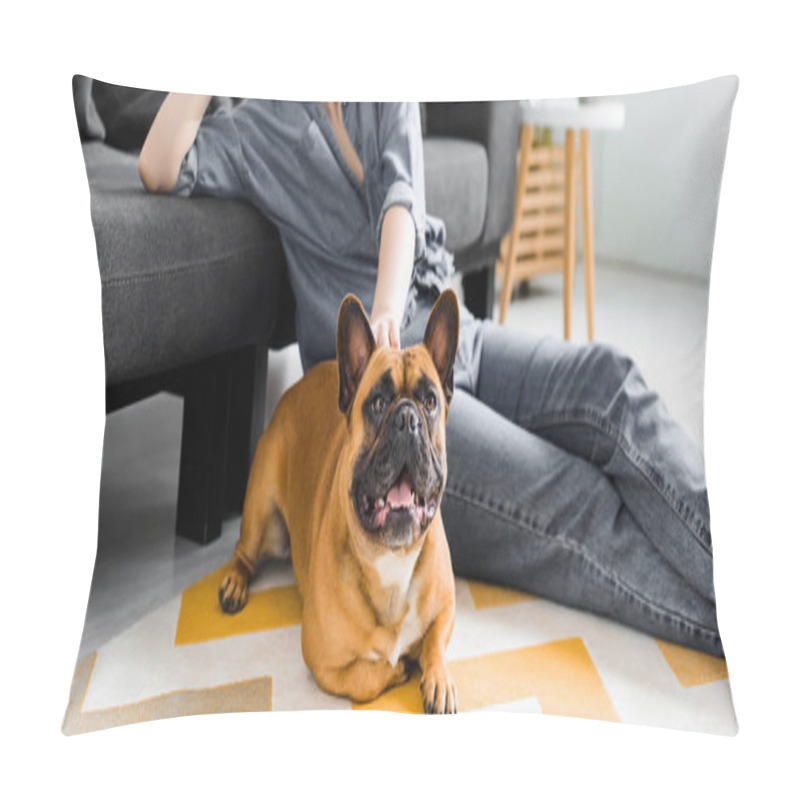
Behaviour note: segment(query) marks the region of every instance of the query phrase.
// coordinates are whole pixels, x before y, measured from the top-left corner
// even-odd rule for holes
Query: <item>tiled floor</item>
[[[107,418],[100,497],[98,552],[80,654],[89,653],[208,573],[229,556],[238,535],[238,519],[227,522],[219,541],[204,547],[174,537],[174,529],[182,408],[182,400],[162,394],[114,414]],[[696,281],[600,264],[596,281],[595,339],[616,345],[633,356],[649,383],[661,393],[674,416],[698,442],[702,443],[702,396],[708,286]],[[525,327],[537,334],[562,335],[561,279],[557,274],[539,279],[525,296],[513,301],[506,324]],[[267,410],[271,410],[283,390],[301,375],[296,347],[271,355]],[[585,316],[580,272],[576,277],[574,340],[585,341]]]

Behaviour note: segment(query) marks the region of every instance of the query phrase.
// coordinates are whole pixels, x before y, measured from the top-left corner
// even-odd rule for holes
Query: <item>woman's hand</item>
[[[373,333],[377,346],[383,346],[396,349],[400,349],[399,329],[399,325],[396,319],[388,312],[384,312],[373,316],[371,320],[371,325]]]

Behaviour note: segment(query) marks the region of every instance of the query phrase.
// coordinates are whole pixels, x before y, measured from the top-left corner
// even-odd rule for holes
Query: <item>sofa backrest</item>
[[[112,84],[77,75],[73,79],[73,96],[81,141],[98,140],[118,149],[129,151],[141,150],[145,138],[167,92],[142,89]],[[225,97],[214,97],[209,105],[207,113],[213,113],[221,107],[233,107],[241,98]],[[426,104],[421,102],[422,131],[426,132]]]
[[[127,151],[139,151],[167,92],[142,89],[112,84],[77,75],[73,79],[73,96],[81,141],[99,140],[115,148]],[[213,113],[221,107],[231,107],[237,100],[230,97],[214,97],[209,105],[207,113]]]

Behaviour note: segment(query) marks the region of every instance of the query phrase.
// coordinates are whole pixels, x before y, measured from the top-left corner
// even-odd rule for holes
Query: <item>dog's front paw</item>
[[[420,687],[422,695],[424,710],[426,714],[452,714],[457,713],[457,697],[456,688],[445,662],[427,668],[423,674]]]
[[[248,597],[248,578],[241,573],[234,565],[225,576],[220,585],[218,593],[218,597],[220,606],[224,612],[231,614],[237,613],[246,605]]]

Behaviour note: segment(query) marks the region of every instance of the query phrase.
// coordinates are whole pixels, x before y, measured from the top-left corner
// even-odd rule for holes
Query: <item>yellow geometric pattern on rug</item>
[[[288,563],[254,585],[271,586],[253,592],[244,611],[228,616],[219,609],[217,593],[225,564],[186,590],[178,600],[149,615],[77,665],[63,730],[68,735],[142,721],[190,714],[323,707],[388,710],[407,713],[423,713],[418,668],[407,683],[364,705],[320,694],[301,658],[299,642],[302,604]],[[621,637],[619,646],[627,649],[631,665],[640,657],[651,660],[653,680],[641,682],[637,669],[592,647],[609,623],[596,617],[569,610],[528,594],[483,583],[458,579],[457,641],[448,663],[458,691],[459,711],[498,708],[539,709],[542,713],[605,720],[659,724],[660,710],[667,709],[676,727],[729,734],[736,731],[735,718],[724,686],[716,686],[728,677],[725,661],[642,635]],[[626,692],[617,699],[620,678],[630,674]],[[225,638],[260,632],[262,637],[229,641]],[[163,625],[170,616],[172,632],[162,639]],[[179,646],[193,643],[200,645],[196,652]]]
[[[725,659],[712,656],[670,643],[656,639],[657,644],[667,662],[683,687],[687,688],[701,685],[728,678],[728,669]]]
[[[302,617],[302,609],[300,595],[295,585],[280,586],[251,593],[246,606],[236,614],[227,614],[221,610],[217,598],[219,585],[227,567],[226,563],[216,571],[194,584],[183,592],[175,639],[175,645],[195,644],[221,638],[300,624]]]
[[[272,681],[270,677],[257,678],[196,690],[183,690],[167,692],[141,701],[96,711],[83,712],[83,704],[96,659],[96,652],[80,660],[76,667],[70,693],[70,700],[61,730],[67,736],[96,731],[134,723],[194,715],[262,711],[271,711]]]
[[[493,585],[477,581],[467,581],[469,589],[476,610],[505,606],[537,599],[532,595],[515,590],[500,586]]]
[[[301,599],[295,585],[282,586],[251,593],[247,604],[242,611],[234,615],[226,614],[220,610],[217,598],[218,588],[227,565],[223,566],[183,591],[175,641],[176,645],[194,644],[220,638],[288,626],[301,623],[302,617]],[[531,595],[511,589],[475,581],[467,581],[476,610],[499,607],[536,599]]]
[[[571,638],[554,642],[493,653],[448,663],[457,690],[459,711],[467,711],[533,697],[538,700],[543,713],[619,722],[617,714],[587,650],[581,638]],[[378,710],[417,713],[423,712],[418,672],[407,683],[389,691],[371,703],[352,705],[355,710]]]

